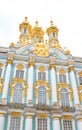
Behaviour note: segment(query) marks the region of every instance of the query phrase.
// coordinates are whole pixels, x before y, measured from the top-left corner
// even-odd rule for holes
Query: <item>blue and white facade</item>
[[[11,43],[9,48],[4,47],[0,47],[0,130],[82,130],[82,58],[78,57],[75,57],[71,55],[69,50],[64,50],[60,45],[58,39],[58,27],[54,26],[52,20],[50,27],[46,29],[46,33],[45,35],[42,28],[38,26],[37,20],[34,28],[30,25],[27,18],[19,25],[20,35],[18,44]],[[46,34],[47,40],[45,39]]]

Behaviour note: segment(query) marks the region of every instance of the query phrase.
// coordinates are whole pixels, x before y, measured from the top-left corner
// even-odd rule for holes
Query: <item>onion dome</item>
[[[32,28],[31,33],[31,39],[33,43],[37,43],[35,42],[40,43],[38,42],[43,42],[43,37],[44,33],[42,29],[43,28],[38,26],[38,21],[36,21],[35,24],[34,28]]]

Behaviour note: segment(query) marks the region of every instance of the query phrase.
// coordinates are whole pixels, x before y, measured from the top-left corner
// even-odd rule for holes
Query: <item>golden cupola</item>
[[[35,43],[33,44],[43,42],[44,38],[43,39],[44,33],[42,29],[43,28],[38,26],[38,21],[36,21],[35,24],[36,25],[32,28],[31,33],[31,37],[32,43]]]
[[[28,18],[26,16],[25,19],[19,26],[20,35],[19,38],[19,43],[22,45],[29,44],[29,42],[31,35],[31,26],[28,21]]]
[[[46,32],[47,30],[47,34],[49,38],[49,46],[52,47],[57,47],[59,45],[58,42],[58,31],[59,31],[56,25],[55,27],[52,20],[50,22],[50,26],[51,27],[47,28]]]

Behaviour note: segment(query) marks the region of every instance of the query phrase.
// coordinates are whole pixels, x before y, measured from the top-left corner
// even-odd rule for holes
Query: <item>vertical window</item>
[[[72,123],[72,121],[68,120],[63,120],[63,130],[73,130]]]
[[[82,77],[79,77],[79,84],[82,85]]]
[[[21,103],[22,101],[22,92],[23,88],[21,84],[16,84],[14,88],[14,93],[13,102],[16,103]]]
[[[0,68],[0,78],[2,74],[2,68]]]
[[[46,78],[46,73],[44,72],[38,72],[38,80],[44,80],[45,82]]]
[[[20,117],[16,116],[12,116],[10,122],[10,126],[9,130],[20,130]]]
[[[46,88],[42,86],[40,86],[38,90],[38,104],[45,105],[46,103]]]
[[[47,119],[43,118],[39,118],[41,119],[38,119],[38,129],[36,130],[47,130]]]
[[[62,88],[60,92],[61,98],[61,103],[62,107],[68,107],[69,105],[69,99],[68,90],[64,88]]]
[[[61,82],[62,84],[62,82],[66,83],[66,75],[62,74],[59,74],[59,82]]]
[[[55,37],[55,33],[53,31],[53,37]]]
[[[22,70],[16,70],[16,76],[14,77],[19,78],[23,78],[24,76],[24,71]]]

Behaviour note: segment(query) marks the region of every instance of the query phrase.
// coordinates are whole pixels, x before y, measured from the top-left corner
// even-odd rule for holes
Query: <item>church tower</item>
[[[82,57],[76,57],[71,55],[69,50],[64,50],[60,45],[58,39],[58,28],[54,25],[52,19],[49,26],[44,32],[43,28],[38,26],[38,21],[35,22],[35,26],[30,25],[26,16],[25,19],[19,26],[20,35],[19,38],[19,43],[11,43],[9,47],[0,47],[0,130],[82,130]],[[45,32],[47,33],[48,43],[44,41]]]

